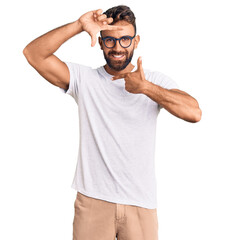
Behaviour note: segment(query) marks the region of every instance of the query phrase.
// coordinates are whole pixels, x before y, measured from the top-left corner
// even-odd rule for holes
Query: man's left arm
[[[142,59],[140,56],[137,61],[137,70],[133,72],[129,72],[122,74],[118,74],[112,77],[113,81],[124,77],[125,83],[125,88],[128,92],[135,93],[142,93],[146,95],[154,101],[158,103],[160,106],[164,108],[172,114],[186,121],[195,123],[201,120],[202,112],[196,99],[191,96],[187,93],[178,89],[173,88],[167,89],[160,86],[152,82],[145,79],[144,71],[142,65]]]
[[[162,107],[166,109],[169,112],[177,117],[189,122],[193,122],[194,123],[200,121],[201,119],[202,112],[196,99],[191,96],[187,93],[178,89],[166,89],[159,86],[151,82],[146,80],[147,81],[143,84],[142,93],[146,95],[156,102]]]

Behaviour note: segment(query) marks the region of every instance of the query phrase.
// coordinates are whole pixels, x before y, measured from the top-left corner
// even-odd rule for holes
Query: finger
[[[142,60],[140,56],[137,61],[138,69],[136,70],[141,71],[142,69]]]
[[[111,23],[112,21],[113,23],[113,18],[112,20],[108,18],[104,19],[102,19],[101,21],[104,25],[108,26],[106,25]]]
[[[113,81],[119,79],[120,79],[122,78],[118,76],[114,76],[110,79]]]
[[[98,21],[97,18],[97,14],[95,13],[93,13],[94,21]]]
[[[92,35],[91,38],[91,47],[94,47],[96,43],[97,39],[95,35]]]
[[[101,21],[107,18],[107,15],[106,14],[102,14],[102,15],[97,17],[98,20]]]
[[[95,21],[98,21],[98,19],[97,19],[101,14],[103,11],[102,9],[98,9],[98,10],[91,11],[93,12],[93,16]]]
[[[103,18],[100,20],[99,21],[96,17],[95,20],[96,21],[102,22],[102,24],[106,25],[111,23],[112,21],[113,23],[113,18]]]
[[[126,74],[119,74],[117,75],[112,77],[111,80],[115,80],[123,78],[125,78]]]
[[[124,28],[120,26],[106,25],[103,27],[103,30],[118,30],[116,31],[120,30],[124,30]]]
[[[139,57],[137,63],[138,67],[137,71],[140,71],[141,73],[142,78],[144,78],[144,71],[142,65],[142,57]]]
[[[102,9],[98,9],[98,11],[97,9],[95,13],[98,15],[102,15],[100,14],[104,11]]]
[[[105,23],[109,24],[113,22],[113,18],[112,17],[108,18],[105,18],[101,20],[105,22],[102,23],[107,22]]]
[[[101,9],[97,9],[89,12],[92,12],[94,17],[98,17],[101,13],[103,10]]]

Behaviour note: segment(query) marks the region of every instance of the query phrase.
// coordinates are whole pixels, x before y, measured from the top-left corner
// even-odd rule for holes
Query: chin
[[[123,61],[117,61],[111,62],[113,61],[108,61],[106,60],[108,65],[112,70],[117,71],[121,71],[123,70],[129,65],[130,61],[125,61],[127,60]]]
[[[109,65],[109,67],[115,71],[120,71],[124,70],[127,66],[113,66]]]

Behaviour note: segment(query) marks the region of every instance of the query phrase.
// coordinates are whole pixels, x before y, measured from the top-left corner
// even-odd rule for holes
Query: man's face
[[[135,36],[137,37],[133,38],[132,42],[130,46],[126,48],[123,48],[120,44],[118,40],[113,48],[107,48],[104,44],[100,37],[99,39],[99,43],[103,51],[104,57],[107,63],[110,68],[116,71],[121,71],[126,68],[131,61],[133,56],[134,50],[136,48],[139,41],[139,36]],[[135,33],[133,25],[125,21],[120,21],[116,23],[113,25],[121,26],[125,29],[118,31],[106,30],[102,31],[102,37],[110,36],[112,37],[119,38],[123,36],[128,36],[133,37]]]

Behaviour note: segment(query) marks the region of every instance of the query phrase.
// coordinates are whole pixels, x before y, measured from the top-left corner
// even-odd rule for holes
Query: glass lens
[[[131,39],[127,37],[122,37],[122,40],[121,38],[120,42],[123,48],[124,47],[128,47],[130,45],[131,41]]]
[[[111,38],[106,38],[105,41],[105,45],[110,48],[114,46],[114,40]]]

